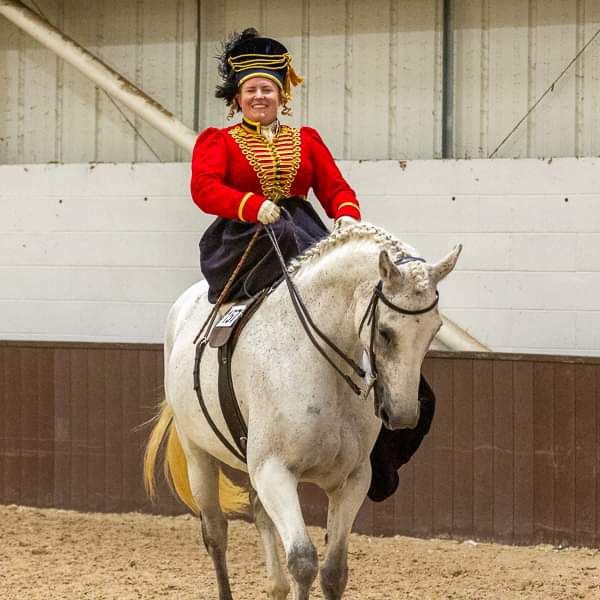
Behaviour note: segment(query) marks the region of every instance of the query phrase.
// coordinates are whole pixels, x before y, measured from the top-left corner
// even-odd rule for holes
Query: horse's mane
[[[367,222],[362,222],[334,230],[329,236],[325,237],[289,263],[287,272],[294,274],[316,265],[320,259],[328,255],[334,250],[346,247],[352,252],[350,244],[365,244],[375,244],[378,248],[387,250],[392,261],[396,262],[406,256],[420,256],[413,247],[399,240],[383,229]],[[425,267],[424,263],[415,261],[406,264],[405,268],[414,286],[413,291],[418,294],[422,293],[430,289],[429,273]]]
[[[336,249],[353,242],[359,242],[374,243],[380,248],[388,251],[392,260],[396,261],[407,255],[419,256],[413,248],[399,240],[383,229],[366,222],[362,222],[334,230],[329,236],[325,237],[289,263],[288,272],[293,274],[304,268],[313,264],[319,259]],[[417,291],[423,291],[428,288],[428,278],[420,262],[409,263],[409,271],[416,285]]]

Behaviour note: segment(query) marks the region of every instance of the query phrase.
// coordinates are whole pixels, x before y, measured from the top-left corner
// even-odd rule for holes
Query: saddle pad
[[[219,348],[225,345],[229,340],[237,324],[248,308],[256,301],[257,296],[249,299],[236,301],[234,304],[230,305],[224,314],[222,314],[210,333],[208,341],[209,345],[213,348]]]

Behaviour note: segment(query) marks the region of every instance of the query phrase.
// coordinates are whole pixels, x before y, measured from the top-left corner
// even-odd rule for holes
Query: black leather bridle
[[[378,317],[377,307],[380,301],[397,313],[408,315],[417,315],[426,313],[434,309],[440,299],[437,290],[434,302],[422,309],[411,310],[400,307],[391,302],[383,293],[383,283],[381,279],[374,288],[359,328],[359,337],[365,322],[371,328],[369,346],[369,365],[370,371],[368,385],[364,390],[354,382],[351,377],[343,372],[328,355],[325,349],[316,339],[315,334],[347,364],[348,364],[357,376],[364,379],[367,374],[354,360],[347,355],[318,328],[312,319],[289,274],[275,234],[270,225],[265,225],[264,228],[273,246],[282,267],[283,277],[287,285],[294,308],[304,329],[313,345],[334,369],[346,382],[355,394],[367,397],[377,378],[376,356],[374,348]],[[393,264],[397,266],[413,261],[426,262],[423,258],[411,256],[405,256]],[[375,387],[375,407],[377,411],[380,401]]]
[[[378,376],[377,365],[376,367],[375,341],[378,319],[377,305],[380,300],[389,308],[395,312],[406,315],[418,315],[426,313],[434,309],[437,305],[439,301],[439,294],[436,289],[435,298],[431,304],[421,309],[406,309],[391,302],[383,293],[383,282],[381,279],[374,288],[372,295],[361,321],[358,334],[360,335],[365,324],[370,327],[370,336],[368,353],[370,374],[369,375],[369,385],[365,395],[368,395],[370,388],[374,386]],[[397,266],[413,261],[423,262],[427,262],[422,258],[408,255],[393,263]],[[376,415],[381,404],[381,400],[378,395],[378,389],[375,385],[374,394],[375,409]]]

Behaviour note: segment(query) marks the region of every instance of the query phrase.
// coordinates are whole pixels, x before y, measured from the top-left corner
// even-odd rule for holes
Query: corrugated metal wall
[[[600,4],[595,0],[510,0],[499,2],[488,0],[456,0],[455,69],[455,139],[454,157],[487,157],[551,84],[600,27]],[[600,139],[597,133],[600,122],[600,41],[598,37],[544,99],[528,119],[503,147],[497,156],[512,157],[588,156],[600,153]]]
[[[143,137],[138,136],[110,98],[76,70],[0,16],[0,163],[81,162],[141,162],[158,160],[142,139],[146,139],[162,161],[187,160],[186,154],[126,109],[120,108]],[[193,122],[197,23],[196,0],[178,0],[166,3],[159,0],[139,0],[135,2],[122,2],[115,0],[96,0],[88,2],[73,0],[37,0],[39,6],[50,22],[133,81],[190,126]]]
[[[158,0],[114,1],[39,0],[38,4],[52,22],[142,87],[190,126],[225,125],[225,106],[213,98],[219,43],[230,31],[252,25],[288,44],[298,71],[307,77],[307,84],[296,93],[294,124],[307,123],[319,129],[338,159],[437,158],[441,156],[442,98],[442,0],[179,0],[167,4]],[[595,0],[455,0],[454,157],[487,157],[600,26],[600,4]],[[0,163],[113,161],[118,162],[158,160],[102,91],[9,23],[0,18]],[[600,41],[595,41],[497,155],[505,157],[597,155],[600,151],[598,128],[600,120]],[[171,143],[125,111],[162,161],[188,159]],[[194,106],[196,75],[199,87],[197,111]],[[196,66],[196,43],[199,39],[200,59]]]
[[[336,158],[371,159],[394,158],[426,158],[440,156],[441,90],[441,2],[434,0],[371,0],[305,0],[301,2],[270,0],[229,0],[221,4],[205,0],[201,2],[201,115],[200,126],[224,122],[225,108],[211,99],[217,79],[214,58],[219,42],[229,31],[256,24],[264,33],[282,39],[292,54],[297,70],[307,78],[307,85],[296,90],[293,124],[308,123],[321,132]]]
[[[379,535],[449,536],[516,543],[541,543],[600,546],[600,481],[598,473],[600,410],[600,359],[528,356],[433,353],[425,362],[424,371],[437,393],[437,408],[432,430],[411,462],[400,470],[400,489],[382,504],[365,503],[356,521],[355,531]],[[157,510],[170,515],[181,510],[163,487],[157,507],[150,506],[141,484],[142,451],[149,429],[138,427],[153,415],[162,390],[162,351],[160,346],[6,343],[0,343],[0,502],[100,511]],[[303,489],[305,514],[311,523],[325,524],[325,496],[315,488]]]

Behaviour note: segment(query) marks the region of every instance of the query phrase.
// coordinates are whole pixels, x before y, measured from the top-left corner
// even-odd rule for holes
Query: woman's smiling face
[[[262,77],[254,77],[244,82],[236,98],[244,116],[249,120],[261,123],[261,125],[267,125],[273,122],[277,117],[277,113],[280,102],[280,90],[276,83],[269,79]]]

